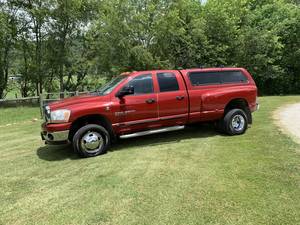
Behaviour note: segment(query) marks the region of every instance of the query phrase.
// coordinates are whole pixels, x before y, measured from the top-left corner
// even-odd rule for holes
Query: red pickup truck
[[[187,125],[193,123],[212,121],[220,131],[232,135],[239,135],[244,133],[252,122],[252,113],[258,109],[257,98],[257,86],[248,71],[242,68],[207,68],[203,69],[173,70],[161,70],[134,72],[118,76],[91,95],[73,97],[49,104],[44,107],[45,122],[42,126],[42,138],[49,144],[72,143],[75,151],[82,157],[91,157],[105,153],[117,138],[127,138],[182,129]]]

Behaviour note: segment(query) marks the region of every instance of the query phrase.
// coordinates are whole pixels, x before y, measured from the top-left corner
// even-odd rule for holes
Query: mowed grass
[[[13,108],[15,107],[1,108],[0,106],[0,126],[8,125],[12,125],[12,123],[25,122],[31,121],[35,119],[39,119],[41,118],[40,111],[38,107],[21,107]],[[1,129],[0,131],[1,133]]]
[[[40,126],[39,122],[20,124],[0,128],[0,224],[88,224],[135,225],[150,224],[156,225],[175,224],[218,224],[222,225],[231,224],[252,225],[263,224],[286,224],[293,225],[300,224],[300,146],[278,130],[272,118],[272,114],[275,109],[287,103],[300,102],[300,96],[296,97],[265,97],[260,99],[261,110],[254,114],[254,124],[245,135],[233,137],[218,135],[210,125],[197,125],[182,131],[121,141],[107,154],[100,157],[85,159],[79,159],[69,147],[54,147],[44,146],[39,136]],[[1,121],[14,120],[16,113],[3,113],[0,109]],[[6,119],[1,118],[4,114]]]

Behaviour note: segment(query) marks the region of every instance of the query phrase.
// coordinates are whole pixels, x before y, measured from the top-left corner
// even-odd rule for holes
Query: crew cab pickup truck
[[[257,98],[257,88],[253,79],[247,70],[242,68],[206,68],[204,69],[170,70],[161,70],[134,72],[117,76],[95,93],[89,95],[72,97],[44,106],[44,113],[45,121],[42,126],[42,138],[48,144],[72,143],[74,149],[81,157],[92,157],[106,153],[113,142],[119,138],[123,139],[163,132],[179,130],[189,124],[201,122],[214,122],[218,130],[229,135],[243,135],[252,121],[252,113],[258,109]]]

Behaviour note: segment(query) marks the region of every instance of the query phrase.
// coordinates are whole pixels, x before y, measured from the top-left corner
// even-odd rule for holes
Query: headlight
[[[45,113],[49,115],[50,115],[50,107],[49,106],[45,106]]]
[[[71,112],[70,110],[66,110],[62,109],[64,110],[58,110],[51,112],[50,117],[50,122],[53,123],[64,123],[68,122],[70,117]]]

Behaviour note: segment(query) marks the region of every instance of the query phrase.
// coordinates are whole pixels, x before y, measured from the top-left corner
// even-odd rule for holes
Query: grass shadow
[[[68,145],[48,145],[41,147],[37,149],[37,155],[40,159],[48,161],[62,161],[68,159],[75,160],[80,158],[74,152],[71,145],[70,144]]]
[[[152,135],[133,138],[129,139],[121,140],[114,144],[110,150],[111,152],[125,150],[132,147],[153,146],[160,145],[166,143],[174,143],[189,139],[198,138],[203,138],[212,137],[218,135],[223,135],[216,132],[212,124],[192,124],[194,125],[187,126],[187,128],[183,130]],[[48,161],[62,161],[67,159],[76,160],[80,159],[77,155],[73,150],[71,145],[54,146],[48,145],[37,149],[37,154],[39,158]]]
[[[217,132],[216,132],[213,125],[208,123],[203,123],[199,124],[195,124],[188,126],[183,130],[158,134],[148,135],[149,136],[144,136],[128,139],[122,139],[118,141],[115,145],[113,145],[110,151],[118,151],[133,147],[153,146],[170,143],[174,143],[179,142],[183,140],[198,138],[205,138],[212,137],[218,135],[223,135]]]

